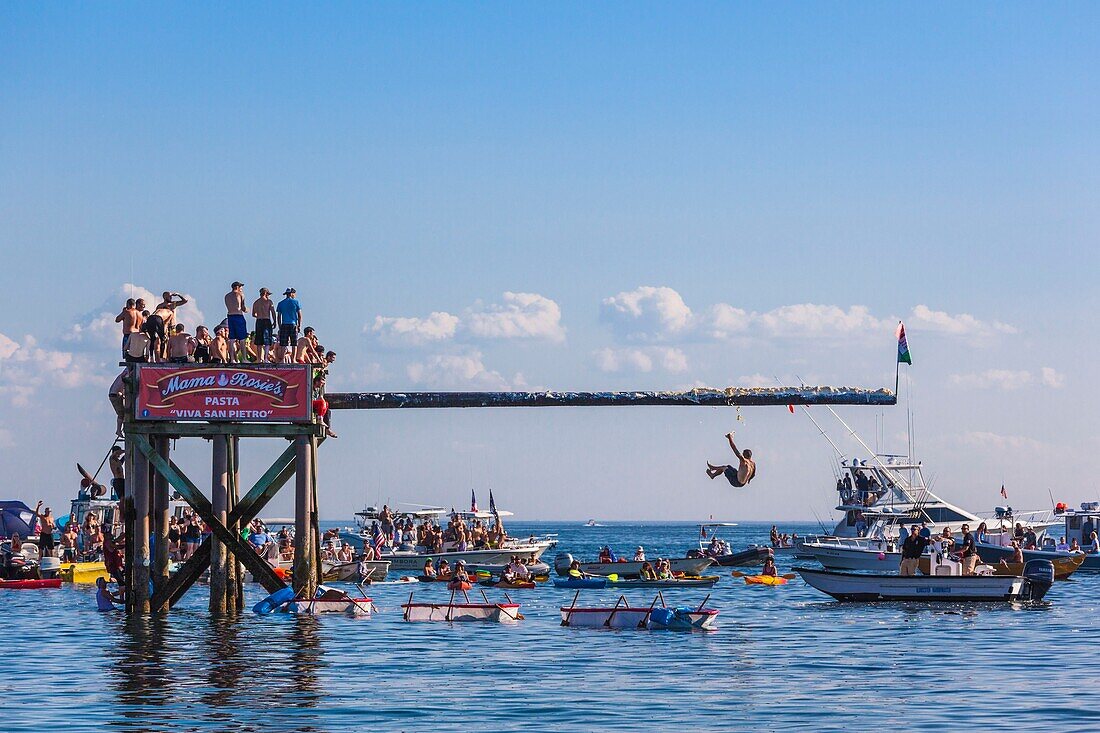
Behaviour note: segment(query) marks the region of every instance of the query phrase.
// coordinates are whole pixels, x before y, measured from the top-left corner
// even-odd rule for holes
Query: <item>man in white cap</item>
[[[646,558],[643,546],[638,546],[635,553],[634,558],[633,558],[635,562],[642,562],[646,561]]]

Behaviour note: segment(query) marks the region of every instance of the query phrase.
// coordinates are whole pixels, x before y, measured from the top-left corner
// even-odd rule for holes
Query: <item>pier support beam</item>
[[[313,531],[312,515],[313,511],[313,492],[312,479],[313,473],[311,443],[308,436],[298,436],[295,440],[296,455],[295,532],[294,546],[295,550],[293,576],[294,589],[299,597],[311,598],[315,594],[317,583],[317,570],[315,566],[317,561],[316,540]]]
[[[150,554],[150,476],[148,459],[139,451],[134,457],[133,489],[126,493],[133,493],[133,520],[127,532],[126,542],[133,545],[131,576],[131,586],[128,590],[132,613],[143,614],[148,613],[150,609],[150,595],[149,588],[151,559]]]
[[[211,499],[213,519],[224,525],[227,517],[228,467],[228,455],[227,436],[217,435],[212,438],[212,492]],[[221,614],[226,613],[227,569],[229,555],[223,542],[214,536],[211,547],[210,566],[210,587],[209,607],[210,613]]]
[[[158,472],[153,474],[153,509],[154,531],[153,564],[152,577],[155,590],[159,591],[167,584],[169,577],[170,554],[169,550],[170,488],[166,478]],[[170,461],[170,437],[161,436],[156,439],[155,448],[161,459],[166,463]],[[164,604],[150,608],[154,613],[168,609]]]

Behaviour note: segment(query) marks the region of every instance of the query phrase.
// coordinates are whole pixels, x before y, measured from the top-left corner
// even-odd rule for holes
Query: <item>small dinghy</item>
[[[709,596],[696,608],[686,607],[669,608],[664,603],[663,595],[659,593],[649,607],[631,607],[624,596],[620,596],[614,607],[577,607],[576,602],[579,595],[578,591],[571,606],[564,606],[560,608],[562,626],[647,630],[673,630],[686,631],[712,629],[719,610],[704,608]]]
[[[61,578],[53,578],[51,579],[33,579],[11,580],[0,580],[0,589],[19,590],[26,590],[56,588],[60,588],[62,582]]]
[[[490,577],[483,580],[479,581],[479,585],[487,587],[495,587],[503,590],[520,589],[535,589],[536,583],[532,581],[523,581],[519,580],[509,581]]]
[[[315,597],[311,599],[297,599],[292,588],[284,588],[275,592],[253,607],[253,612],[262,615],[276,611],[280,612],[313,615],[328,613],[339,613],[355,616],[370,616],[373,611],[372,599],[364,597],[353,597],[344,591],[322,585],[318,587]]]
[[[411,592],[408,602],[402,605],[404,620],[412,622],[427,621],[466,622],[514,623],[524,618],[520,612],[520,604],[514,603],[505,595],[507,603],[491,603],[483,593],[484,603],[473,603],[464,592],[463,595],[464,602],[456,603],[453,592],[449,603],[415,603]]]

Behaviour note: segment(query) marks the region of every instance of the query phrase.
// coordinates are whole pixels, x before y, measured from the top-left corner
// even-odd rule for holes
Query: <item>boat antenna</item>
[[[813,416],[806,405],[800,405],[800,408],[818,430],[821,436],[825,438],[836,453],[839,458],[843,459],[846,455],[829,436]],[[775,375],[776,382],[783,387],[783,382]]]

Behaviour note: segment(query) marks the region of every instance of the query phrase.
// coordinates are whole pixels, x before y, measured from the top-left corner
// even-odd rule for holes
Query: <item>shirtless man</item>
[[[271,351],[274,344],[274,324],[276,320],[276,314],[274,302],[270,299],[271,291],[265,287],[260,289],[260,297],[252,304],[252,316],[255,320],[255,345],[260,351],[262,364],[270,362]]]
[[[186,333],[184,324],[176,324],[174,332],[169,339],[168,352],[169,362],[174,363],[189,363],[195,348],[195,342],[192,336]]]
[[[112,474],[111,487],[117,499],[122,500],[125,495],[125,463],[126,457],[125,452],[122,446],[116,444],[112,446],[109,456],[109,466]]]
[[[306,327],[303,332],[303,337],[299,339],[294,351],[293,363],[308,363],[319,363],[320,359],[315,351],[316,341],[315,332],[313,327]]]
[[[224,296],[227,313],[227,320],[229,335],[229,359],[234,362],[244,361],[243,343],[248,336],[247,324],[245,318],[245,300],[243,290],[244,285],[239,281],[234,281],[231,285],[231,291]]]
[[[151,341],[151,354],[150,361],[163,361],[167,354],[167,340],[169,331],[175,324],[175,309],[187,303],[187,300],[177,293],[165,291],[161,302],[143,325],[145,330]]]
[[[725,434],[730,446],[740,462],[736,469],[730,465],[715,466],[708,462],[707,476],[712,480],[720,475],[725,475],[731,485],[737,488],[746,486],[756,476],[756,465],[750,449],[739,451],[733,440],[733,432]]]
[[[229,328],[225,325],[219,325],[215,330],[215,337],[210,345],[210,349],[211,363],[229,363]]]
[[[123,370],[116,377],[109,388],[108,394],[109,400],[116,413],[116,437],[120,438],[124,437],[123,430],[123,424],[127,409],[127,392],[125,380],[128,374],[128,370]]]
[[[137,306],[137,301],[132,299],[127,299],[125,307],[116,317],[115,322],[121,324],[122,328],[122,346],[124,357],[131,334],[139,332],[144,319],[139,308]]]

